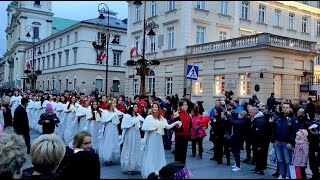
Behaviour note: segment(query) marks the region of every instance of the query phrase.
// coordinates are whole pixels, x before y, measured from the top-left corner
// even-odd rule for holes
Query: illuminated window
[[[215,75],[215,80],[214,84],[215,94],[217,96],[224,95],[225,91],[225,76],[223,75],[217,75],[216,77]]]
[[[244,75],[240,75],[240,96],[250,96],[251,94],[251,78],[243,74]]]
[[[277,74],[273,75],[273,91],[275,95],[275,97],[280,97],[281,95],[281,74]]]
[[[300,89],[301,81],[301,77],[297,76],[295,76],[294,79],[294,98],[299,98]]]
[[[198,77],[198,80],[197,80],[193,82],[194,88],[193,87],[194,91],[194,95],[202,95],[203,91],[203,77]]]

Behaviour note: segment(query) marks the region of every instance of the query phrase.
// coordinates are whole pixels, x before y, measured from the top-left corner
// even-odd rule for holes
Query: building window
[[[50,50],[50,43],[48,43],[48,53]]]
[[[320,8],[320,1],[317,1],[317,7]]]
[[[251,78],[245,75],[240,75],[240,96],[250,96],[251,94]]]
[[[281,74],[276,74],[274,75],[273,76],[273,91],[275,95],[275,97],[281,97]]]
[[[77,42],[78,40],[78,32],[75,32],[75,41],[73,42]]]
[[[36,69],[40,70],[40,58],[38,58],[38,62],[37,66],[38,68]]]
[[[136,51],[139,52],[140,48],[140,36],[136,36],[135,39],[135,43]]]
[[[69,35],[67,35],[67,45],[69,45]]]
[[[43,53],[47,52],[45,50],[45,47],[47,46],[43,45]]]
[[[55,68],[55,55],[53,53],[52,58],[52,68]]]
[[[167,29],[168,33],[168,49],[171,50],[169,49],[174,49],[174,27],[171,27]]]
[[[33,27],[33,38],[38,39],[39,39],[39,27]]]
[[[151,15],[152,17],[157,15],[157,2],[155,1],[151,1]]]
[[[59,60],[58,64],[59,62],[59,67],[61,67],[62,56],[63,55],[59,54]]]
[[[142,21],[141,20],[141,8],[140,7],[136,7],[136,22]]]
[[[113,80],[112,92],[119,92],[120,81],[118,80]]]
[[[50,67],[50,56],[47,56],[47,69],[51,68]]]
[[[121,56],[121,52],[113,52],[113,65],[116,66],[120,66]]]
[[[45,57],[42,57],[42,70],[46,69],[45,68]]]
[[[303,17],[302,20],[302,32],[303,32],[307,33],[308,31],[307,30],[308,18],[307,17]]]
[[[259,5],[259,22],[261,23],[265,23],[266,8],[265,6]]]
[[[194,95],[202,95],[203,89],[203,77],[198,77],[198,80],[196,80],[193,82],[194,90]]]
[[[244,19],[248,19],[249,15],[248,12],[249,14],[249,2],[243,1],[242,0],[241,13],[241,18]]]
[[[226,15],[228,15],[228,1],[220,1],[220,13]]]
[[[154,94],[155,90],[155,75],[154,71],[150,71],[148,78],[148,91],[150,94]]]
[[[156,37],[154,36],[150,38],[150,52],[155,52],[156,48],[156,44],[155,41]]]
[[[317,35],[320,35],[320,20],[317,20]]]
[[[303,1],[302,0],[303,4],[308,4],[307,1]]]
[[[172,95],[172,86],[173,84],[172,77],[168,78],[166,78],[166,93],[167,97],[168,95]]]
[[[197,1],[196,6],[196,8],[203,9],[205,9],[205,1]]]
[[[215,93],[216,96],[223,96],[225,92],[225,76],[223,75],[219,75],[215,76],[215,81],[214,85]]]
[[[137,79],[133,79],[133,94],[135,95],[139,94],[139,90],[138,81]]]
[[[68,79],[66,79],[66,90],[68,90],[68,85],[69,83]]]
[[[116,41],[115,45],[116,44],[120,44],[120,35],[115,35],[114,38]]]
[[[226,40],[227,38],[227,33],[222,31],[220,31],[219,36],[220,42],[222,40]]]
[[[55,51],[56,47],[56,41],[53,41],[53,48]]]
[[[64,52],[66,53],[66,65],[69,65],[69,51]]]
[[[320,65],[320,55],[319,55],[315,57],[315,65]]]
[[[77,49],[75,49],[73,50],[74,54],[74,64],[77,64]]]
[[[169,1],[168,4],[168,10],[170,11],[175,9],[175,1]]]
[[[291,13],[289,15],[289,29],[293,30],[294,28],[294,21],[295,15]]]
[[[274,23],[276,23],[274,25],[278,27],[280,27],[280,25],[281,21],[280,23],[281,17],[281,11],[276,9],[275,12],[275,17],[274,21],[275,19]]]
[[[35,6],[36,5],[40,5],[40,1],[34,1]]]
[[[299,98],[300,90],[301,81],[301,77],[297,76],[294,76],[294,98]]]
[[[74,77],[73,88],[75,91],[76,89],[76,79]]]
[[[196,34],[197,32],[196,37],[196,44],[203,44],[205,40],[205,32],[206,28],[205,27],[197,26],[197,30]]]
[[[62,46],[62,38],[60,38],[59,45],[60,49]]]

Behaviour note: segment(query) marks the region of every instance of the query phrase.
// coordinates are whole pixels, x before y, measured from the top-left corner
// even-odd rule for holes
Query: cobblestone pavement
[[[254,168],[254,165],[243,163],[241,161],[241,170],[237,172],[233,172],[231,166],[226,166],[226,160],[227,159],[223,158],[223,164],[218,165],[215,161],[210,160],[214,152],[210,150],[213,147],[212,142],[208,141],[208,135],[204,140],[203,144],[204,148],[203,159],[199,159],[191,156],[191,142],[189,145],[187,156],[187,165],[193,175],[192,178],[200,178],[204,179],[213,178],[221,178],[244,179],[277,179],[271,175],[275,172],[275,166],[269,163],[268,167],[265,171],[265,175],[256,175],[252,174],[250,170]],[[120,162],[107,166],[101,162],[101,179],[141,179],[141,174],[137,173],[132,175],[129,175],[121,171]],[[170,150],[165,150],[167,163],[174,162],[174,157]],[[31,135],[31,142],[41,134],[35,132],[31,130],[30,137]],[[23,169],[32,166],[29,154],[28,156],[27,162],[24,164]],[[241,160],[245,159],[245,153],[243,150],[241,153]],[[235,163],[232,157],[231,162],[232,166]],[[310,171],[308,167],[307,172],[310,176]],[[174,145],[171,146],[174,148]]]

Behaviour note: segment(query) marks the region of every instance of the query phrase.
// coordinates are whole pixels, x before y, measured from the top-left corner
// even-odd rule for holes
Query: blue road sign
[[[187,75],[187,79],[196,80],[198,80],[198,71],[199,67],[198,66],[188,65],[187,72],[186,77]]]

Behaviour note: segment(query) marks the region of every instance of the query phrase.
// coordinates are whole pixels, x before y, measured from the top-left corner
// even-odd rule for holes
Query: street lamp
[[[146,94],[145,81],[146,76],[148,76],[150,69],[150,67],[160,65],[160,62],[157,60],[146,60],[145,57],[145,43],[146,39],[145,38],[146,34],[146,30],[150,30],[147,34],[150,38],[154,37],[156,35],[154,31],[153,30],[156,26],[156,25],[152,19],[150,19],[146,20],[146,1],[144,1],[144,10],[143,29],[143,43],[142,54],[141,58],[136,61],[132,60],[133,59],[128,60],[125,64],[125,66],[130,67],[133,69],[136,69],[137,73],[137,75],[139,75],[141,79],[140,84],[141,82],[140,89],[140,94],[143,96],[147,95]],[[138,6],[142,5],[142,1],[136,1],[132,4]]]
[[[30,69],[27,69],[23,72],[27,74],[29,80],[31,80],[31,90],[34,91],[35,89],[36,82],[37,78],[41,73],[42,75],[42,72],[39,68],[36,72],[35,69],[35,54],[36,48],[35,44],[34,29],[32,26],[29,25],[25,27],[25,29],[27,32],[26,37],[29,38],[31,37],[30,32],[33,32],[33,38],[32,36],[33,43],[32,47],[33,51],[32,68],[32,72]],[[38,47],[38,51],[37,54],[40,55],[42,54],[41,49],[41,47]]]
[[[98,6],[98,11],[100,14],[98,18],[100,20],[101,32],[101,38],[100,42],[93,42],[92,44],[95,49],[99,52],[100,50],[100,53],[104,51],[106,51],[106,74],[105,91],[105,95],[107,95],[107,90],[108,90],[107,86],[108,78],[108,67],[109,49],[109,40],[112,36],[113,38],[114,39],[110,42],[113,44],[119,44],[119,42],[117,39],[119,36],[117,32],[114,32],[110,30],[110,26],[109,22],[110,18],[109,13],[110,13],[109,8],[106,3],[100,3]],[[104,26],[103,22],[105,18],[105,17],[103,14],[107,13],[107,29],[106,33],[103,32],[103,28],[102,27]]]

